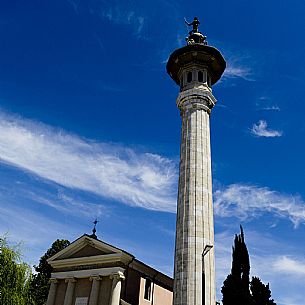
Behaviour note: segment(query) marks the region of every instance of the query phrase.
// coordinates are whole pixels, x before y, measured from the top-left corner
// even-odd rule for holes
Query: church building
[[[95,232],[91,235],[85,234],[73,242],[64,249],[56,254],[47,261],[53,268],[50,282],[51,282],[47,303],[47,305],[172,305],[173,279],[138,260],[131,254],[123,250],[99,240],[96,236]]]

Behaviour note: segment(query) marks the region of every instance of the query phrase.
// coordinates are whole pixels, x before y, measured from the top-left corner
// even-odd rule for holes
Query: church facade
[[[94,236],[85,234],[48,260],[53,269],[50,282],[51,282],[47,303],[47,305],[171,305],[173,294],[173,279],[138,260],[130,253],[99,240]]]

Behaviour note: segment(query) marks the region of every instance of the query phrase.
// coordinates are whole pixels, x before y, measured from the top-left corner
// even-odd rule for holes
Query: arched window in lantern
[[[192,72],[191,71],[187,73],[187,81],[188,83],[192,82]]]
[[[198,71],[198,82],[203,82],[203,72],[202,71]]]

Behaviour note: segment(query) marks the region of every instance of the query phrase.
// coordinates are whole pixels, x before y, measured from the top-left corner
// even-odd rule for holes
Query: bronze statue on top
[[[206,36],[205,36],[198,30],[200,22],[198,18],[196,17],[194,17],[194,19],[192,23],[187,22],[186,18],[185,21],[185,22],[187,26],[193,26],[193,28],[189,33],[189,35],[186,39],[188,45],[193,44],[202,44],[207,45]]]
[[[199,32],[198,29],[200,22],[197,17],[194,17],[194,19],[192,23],[187,22],[186,18],[185,20],[185,24],[186,22],[187,26],[193,26],[193,30],[189,32],[190,35],[194,33],[198,33]]]

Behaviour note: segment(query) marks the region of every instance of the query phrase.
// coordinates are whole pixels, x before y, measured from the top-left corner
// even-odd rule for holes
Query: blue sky
[[[182,18],[192,19],[195,15],[201,19],[201,29],[208,38],[209,44],[218,48],[227,60],[228,67],[222,79],[213,89],[218,102],[211,115],[211,128],[218,296],[222,283],[230,269],[232,242],[241,222],[244,227],[251,260],[252,273],[269,283],[278,305],[302,305],[304,297],[305,269],[305,191],[304,150],[305,124],[304,120],[305,62],[304,51],[305,3],[298,1],[211,1],[207,2],[160,0],[133,1],[129,0],[58,0],[48,2],[20,1],[1,2],[0,22],[0,233],[8,232],[12,241],[22,241],[25,259],[33,265],[56,238],[75,239],[84,233],[90,233],[94,217],[99,218],[98,237],[130,252],[139,259],[171,275],[173,268],[175,217],[180,135],[180,116],[175,104],[178,88],[165,72],[166,59],[173,50],[184,45],[184,38],[188,34]]]

